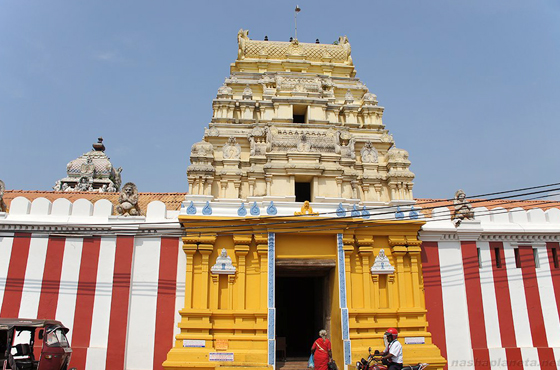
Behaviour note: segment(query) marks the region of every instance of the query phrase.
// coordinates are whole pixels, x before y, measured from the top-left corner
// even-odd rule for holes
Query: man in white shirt
[[[387,370],[401,370],[403,366],[402,346],[397,339],[398,335],[398,331],[394,328],[388,328],[384,335],[384,339],[386,344],[386,349],[382,353],[382,358],[383,362],[387,361],[388,366]]]

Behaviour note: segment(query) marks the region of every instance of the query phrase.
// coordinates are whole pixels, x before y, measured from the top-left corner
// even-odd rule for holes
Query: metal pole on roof
[[[294,17],[295,21],[295,40],[297,40],[297,15],[301,10],[301,8],[297,5],[296,5]]]

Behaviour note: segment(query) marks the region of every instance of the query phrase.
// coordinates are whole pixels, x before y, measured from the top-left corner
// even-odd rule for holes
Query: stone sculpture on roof
[[[219,256],[217,257],[216,262],[211,268],[211,272],[214,274],[227,274],[225,275],[235,274],[236,269],[233,265],[231,257],[229,257],[225,248],[223,248]]]
[[[4,201],[3,198],[5,190],[5,185],[3,181],[1,179],[0,181],[0,212],[7,212],[7,206]]]
[[[474,220],[474,212],[470,203],[466,200],[466,196],[465,192],[460,188],[455,194],[455,198],[453,202],[454,206],[454,210],[453,212],[452,219],[454,222],[455,226],[459,226],[463,220]]]
[[[138,201],[139,197],[137,188],[135,184],[131,182],[129,182],[124,185],[122,190],[119,196],[119,204],[116,208],[118,214],[122,216],[137,216],[141,215],[140,206],[139,208]]]
[[[104,152],[103,138],[99,137],[97,143],[93,143],[93,150],[68,163],[67,168],[67,177],[57,180],[53,190],[59,191],[115,192],[119,190],[121,183],[121,174],[122,168],[115,169],[107,156]]]

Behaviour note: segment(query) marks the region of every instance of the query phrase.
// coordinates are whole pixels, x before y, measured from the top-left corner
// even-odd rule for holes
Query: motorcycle
[[[370,346],[368,350],[369,354],[367,359],[362,358],[361,360],[356,363],[356,370],[387,370],[388,366],[382,363],[381,353],[377,349],[372,355]],[[409,366],[403,366],[402,370],[424,370],[430,364],[424,363],[418,363],[417,365]]]

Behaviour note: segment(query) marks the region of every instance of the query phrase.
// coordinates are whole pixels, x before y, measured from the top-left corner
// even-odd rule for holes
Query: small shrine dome
[[[58,180],[53,188],[56,191],[84,191],[107,192],[115,192],[119,190],[121,183],[121,174],[122,168],[115,169],[105,153],[105,147],[103,143],[103,138],[99,137],[97,143],[94,143],[92,150],[71,161],[67,165],[67,177]]]

